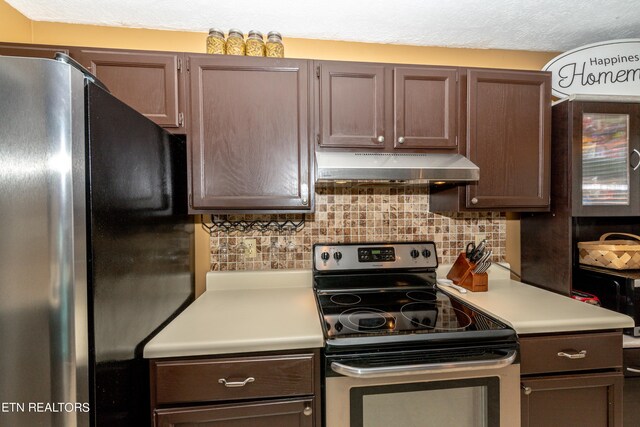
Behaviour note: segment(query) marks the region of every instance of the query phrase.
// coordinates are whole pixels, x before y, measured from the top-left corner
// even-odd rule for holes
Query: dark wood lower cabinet
[[[589,427],[622,427],[622,403],[623,375],[617,371],[612,373],[571,375],[554,377],[535,377],[522,380],[521,395],[522,427],[568,427],[572,426]]]
[[[154,359],[150,361],[151,395],[151,413],[154,427],[321,427],[321,388],[320,353],[318,349],[302,351],[286,351],[198,357]]]
[[[622,332],[618,331],[597,331],[566,334],[520,336],[521,368],[521,399],[522,427],[622,427],[623,423],[622,403],[624,378],[622,372]]]
[[[204,407],[190,407],[175,409],[167,409],[157,410],[155,414],[155,426],[160,427],[276,427],[313,427],[314,416],[313,412],[314,404],[313,399],[302,399],[246,404],[210,406]]]

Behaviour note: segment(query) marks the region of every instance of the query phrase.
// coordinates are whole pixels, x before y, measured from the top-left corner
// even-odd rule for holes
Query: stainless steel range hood
[[[316,152],[316,182],[355,181],[388,182],[399,181],[418,182],[422,183],[433,182],[462,182],[477,181],[479,177],[479,167],[460,154],[393,153],[347,152]]]

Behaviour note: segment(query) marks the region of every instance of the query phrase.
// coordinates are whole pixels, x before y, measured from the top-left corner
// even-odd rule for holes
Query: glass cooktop
[[[463,331],[501,329],[506,327],[436,290],[426,288],[401,291],[380,290],[330,293],[319,293],[317,297],[323,319],[324,334],[327,339],[346,337],[392,335],[423,333],[459,332]]]
[[[326,339],[366,337],[411,334],[431,334],[486,330],[507,329],[504,325],[438,290],[435,285],[435,276],[434,272],[418,273],[397,273],[348,274],[317,276],[314,281]]]

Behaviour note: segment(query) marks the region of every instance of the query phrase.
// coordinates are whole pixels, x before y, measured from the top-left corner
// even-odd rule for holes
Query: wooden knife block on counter
[[[456,284],[465,288],[473,292],[483,292],[488,290],[488,275],[486,272],[482,273],[473,273],[473,269],[477,266],[468,260],[465,253],[460,253],[460,254],[451,268],[446,277],[451,280]]]

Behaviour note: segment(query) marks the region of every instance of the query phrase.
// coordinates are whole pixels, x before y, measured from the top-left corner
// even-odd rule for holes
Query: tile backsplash
[[[506,234],[506,215],[498,212],[448,213],[429,213],[428,187],[422,186],[348,186],[324,184],[316,187],[315,210],[314,214],[268,215],[233,215],[225,216],[229,221],[274,220],[282,222],[288,220],[298,223],[304,218],[304,225],[295,232],[255,231],[257,230],[228,232],[214,230],[210,238],[211,260],[211,270],[217,271],[234,270],[254,270],[312,268],[312,245],[316,243],[408,241],[430,240],[435,242],[438,251],[439,263],[446,264],[452,263],[468,242],[474,240],[476,235],[486,235],[489,246],[493,251],[493,261],[501,260],[505,252]],[[241,242],[245,239],[256,239],[256,256],[252,258],[244,256]],[[204,216],[205,223],[210,217]]]

